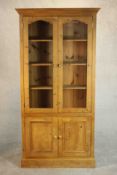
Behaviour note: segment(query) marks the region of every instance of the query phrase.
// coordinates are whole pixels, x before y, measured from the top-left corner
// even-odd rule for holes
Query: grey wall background
[[[99,165],[117,161],[117,0],[29,0],[0,0],[0,151],[2,152],[10,149],[14,149],[20,146],[21,141],[20,106],[20,75],[19,52],[19,17],[14,8],[31,8],[64,7],[100,7],[101,9],[97,17],[97,43],[96,78],[96,130],[95,134],[96,138],[96,150],[97,164]],[[100,156],[101,158],[102,161],[100,161]]]

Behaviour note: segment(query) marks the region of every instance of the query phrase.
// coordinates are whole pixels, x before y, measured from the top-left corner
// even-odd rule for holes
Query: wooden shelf
[[[87,42],[87,39],[68,39],[64,38],[63,41],[67,41],[70,42],[68,41],[72,42],[70,41],[77,42]]]
[[[66,89],[78,89],[85,90],[86,88],[86,86],[82,86],[74,85],[64,85],[63,88]]]
[[[54,88],[51,86],[30,86],[30,89],[33,90],[50,90]]]
[[[64,64],[77,65],[82,66],[86,66],[88,64],[86,63],[74,62],[66,62],[68,61],[62,63]]]
[[[29,40],[29,41],[34,42],[52,42],[54,40],[52,39],[37,39],[33,38],[35,39],[32,38],[30,39]],[[69,41],[72,42],[70,41],[79,42],[87,42],[87,39],[65,39],[64,37],[63,41]]]
[[[29,63],[30,65],[35,67],[38,66],[52,66],[54,64],[50,63]],[[88,64],[86,63],[73,62],[63,62],[64,65],[68,64],[69,65],[73,65],[86,66]]]
[[[34,42],[52,42],[54,40],[50,39],[29,39],[29,41]]]
[[[52,66],[54,64],[50,63],[29,63],[30,65],[34,67],[41,66]]]

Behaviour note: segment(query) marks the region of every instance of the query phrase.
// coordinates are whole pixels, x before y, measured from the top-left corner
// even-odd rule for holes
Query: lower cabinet
[[[90,149],[91,131],[90,133],[91,127],[91,123],[88,117],[73,117],[75,118],[69,117],[60,118],[56,117],[27,117],[25,123],[25,143],[26,141],[25,153],[26,157],[33,158],[39,158],[60,157],[80,157],[84,156],[86,157],[90,156]]]

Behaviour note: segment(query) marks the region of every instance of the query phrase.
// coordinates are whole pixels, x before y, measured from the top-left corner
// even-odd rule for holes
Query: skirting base
[[[58,168],[64,168],[62,167],[66,168],[64,167],[69,168],[94,168],[95,166],[95,159],[93,158],[84,158],[80,159],[82,158],[75,159],[61,158],[62,159],[58,158],[59,159],[52,158],[54,159],[22,159],[21,163],[21,167],[30,168],[38,167],[42,168],[46,167],[45,168],[49,167],[48,168],[50,167],[53,168],[51,167],[55,168],[53,167]]]

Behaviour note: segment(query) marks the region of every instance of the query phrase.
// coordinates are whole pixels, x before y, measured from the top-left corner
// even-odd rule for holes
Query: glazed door
[[[64,157],[65,156],[75,157],[82,156],[89,156],[90,154],[90,137],[91,139],[90,132],[91,128],[90,127],[90,123],[86,117],[76,118],[77,117],[73,118],[69,117],[71,118],[61,118],[59,122],[59,155]]]
[[[26,135],[25,133],[26,151],[26,157],[41,157],[39,158],[48,157],[53,157],[57,156],[58,152],[58,141],[57,137],[58,133],[58,125],[57,120],[56,118],[46,117],[41,117],[37,118],[33,117],[28,117],[25,119],[26,131],[25,129]]]
[[[24,80],[25,102],[25,111],[40,112],[52,112],[57,110],[57,36],[56,38],[57,30],[57,23],[56,19],[52,18],[35,18],[25,17],[23,22],[24,24],[24,42],[23,40],[24,46]]]
[[[59,21],[59,111],[62,112],[85,112],[91,111],[91,100],[92,94],[91,96],[92,72],[92,18],[90,17],[79,17],[77,18],[61,18]]]

